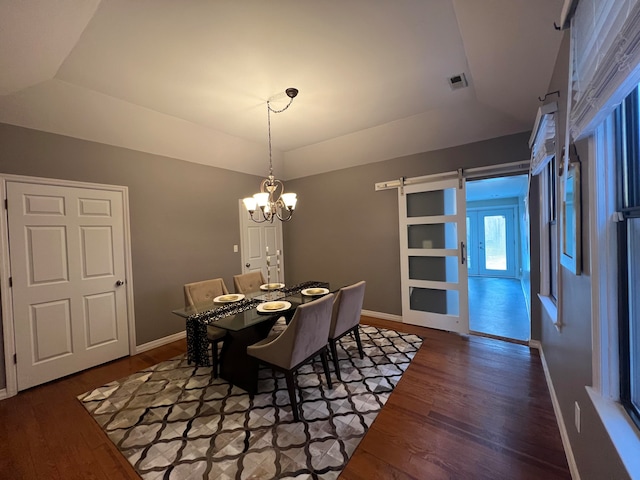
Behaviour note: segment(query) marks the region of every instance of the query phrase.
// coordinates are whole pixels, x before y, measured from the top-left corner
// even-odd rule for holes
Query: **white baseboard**
[[[186,331],[182,331],[175,334],[171,335],[137,346],[136,349],[135,354],[142,353],[151,349],[165,345],[184,338],[186,337]]]
[[[533,343],[538,345],[533,348],[538,348],[545,376],[553,406],[567,460],[571,475],[573,480],[580,480],[580,476],[570,442],[566,426],[559,403],[548,368],[541,343],[536,340],[532,340],[529,345],[533,347]]]
[[[4,400],[4,399],[8,398],[8,396],[6,388],[2,389],[0,389],[0,400]]]
[[[402,323],[402,316],[391,314],[380,312],[366,310],[362,310],[361,313],[362,315],[380,319],[394,321]]]

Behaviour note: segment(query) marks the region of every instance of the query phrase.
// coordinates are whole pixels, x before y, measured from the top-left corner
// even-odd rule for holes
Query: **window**
[[[544,105],[538,109],[538,113],[529,144],[532,149],[531,170],[531,176],[537,176],[540,194],[540,292],[538,296],[545,311],[556,327],[560,328],[557,305],[559,296],[558,271],[559,254],[558,249],[557,200],[557,161],[556,115],[557,104],[553,102]]]
[[[637,86],[615,111],[616,167],[616,206],[618,213],[617,243],[618,255],[618,304],[620,383],[620,401],[638,427],[640,427],[640,299],[638,295],[640,288],[640,116],[639,89]]]
[[[552,156],[539,175],[540,189],[540,209],[541,215],[540,236],[540,251],[541,281],[539,298],[544,309],[555,325],[560,328],[557,303],[558,295],[558,242],[557,209],[557,170],[556,157]]]

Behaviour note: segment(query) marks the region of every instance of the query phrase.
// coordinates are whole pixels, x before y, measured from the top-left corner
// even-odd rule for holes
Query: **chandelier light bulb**
[[[247,211],[252,212],[256,210],[257,203],[255,198],[251,197],[243,198],[243,202]]]

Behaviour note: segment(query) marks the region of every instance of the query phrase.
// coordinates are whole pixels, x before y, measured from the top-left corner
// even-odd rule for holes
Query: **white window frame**
[[[613,115],[609,116],[588,140],[589,146],[589,158],[593,160],[589,170],[590,251],[592,314],[592,386],[585,388],[610,438],[631,478],[640,478],[640,457],[637,453],[640,449],[640,433],[619,401],[620,381],[619,368],[617,290],[617,256],[615,200],[616,182],[615,151],[615,132],[613,126]]]
[[[553,297],[551,290],[551,256],[549,241],[551,233],[550,228],[550,189],[551,185],[548,177],[545,173],[539,176],[540,204],[540,290],[538,297],[544,309],[556,328],[560,331],[561,325],[558,305],[561,301],[561,284],[559,280],[559,248],[556,248],[556,276],[557,298]],[[556,227],[557,222],[558,191],[557,187],[559,182],[556,177]],[[559,229],[556,228],[556,246],[559,241],[558,235]]]
[[[549,244],[550,232],[550,189],[551,185],[546,173],[550,159],[555,157],[557,162],[560,157],[558,150],[557,131],[556,127],[557,123],[557,105],[554,101],[539,108],[529,144],[532,150],[531,175],[539,175],[540,241],[540,289],[538,297],[544,310],[557,329],[561,330],[560,305],[562,301],[560,275],[559,232],[558,223],[558,183],[557,172],[550,172],[556,176],[555,187],[555,193],[556,203],[555,207],[556,229],[556,271],[555,275],[557,294],[557,299],[553,297],[551,290],[551,253]]]

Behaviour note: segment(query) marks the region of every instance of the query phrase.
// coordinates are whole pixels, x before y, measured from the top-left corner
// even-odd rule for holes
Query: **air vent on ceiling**
[[[468,85],[466,78],[464,73],[460,73],[462,74],[455,75],[449,78],[448,81],[451,89],[453,90],[467,87]]]

